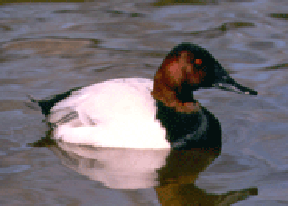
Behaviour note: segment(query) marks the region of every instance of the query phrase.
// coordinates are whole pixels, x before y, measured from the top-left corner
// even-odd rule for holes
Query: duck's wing
[[[49,112],[47,116],[47,121],[53,125],[53,126],[57,126],[65,124],[71,127],[92,126],[96,125],[96,121],[94,108],[97,104],[95,103],[95,99],[97,99],[98,94],[94,91],[98,89],[96,84],[84,88],[80,87],[72,89],[67,92],[63,93],[64,94],[55,95],[54,99],[48,101],[44,101],[39,104],[46,106],[47,109],[50,108]]]

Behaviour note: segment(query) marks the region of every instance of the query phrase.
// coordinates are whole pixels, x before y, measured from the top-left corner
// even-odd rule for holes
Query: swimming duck
[[[56,95],[48,100],[36,100],[31,97],[31,101],[39,105],[48,122],[53,129],[53,138],[58,141],[102,147],[165,149],[172,148],[178,150],[194,148],[221,148],[221,127],[217,118],[194,99],[193,92],[201,88],[208,88],[213,87],[244,94],[257,95],[256,91],[241,85],[231,78],[218,61],[205,49],[197,45],[189,43],[181,43],[168,53],[155,75],[154,80],[143,78],[132,78],[112,79],[85,87],[74,88],[64,93]]]

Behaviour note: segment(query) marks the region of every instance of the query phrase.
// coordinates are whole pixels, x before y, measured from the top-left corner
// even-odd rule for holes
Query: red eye
[[[202,59],[195,59],[195,64],[200,65],[202,64]]]

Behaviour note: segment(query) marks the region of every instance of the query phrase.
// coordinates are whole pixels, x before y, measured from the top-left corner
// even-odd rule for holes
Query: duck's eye
[[[202,59],[195,59],[195,64],[198,66],[202,64]]]

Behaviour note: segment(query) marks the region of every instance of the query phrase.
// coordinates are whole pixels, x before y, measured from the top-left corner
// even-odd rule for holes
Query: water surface
[[[288,3],[280,0],[244,0],[208,1],[204,4],[195,4],[154,6],[152,1],[141,1],[119,0],[78,3],[29,3],[0,5],[0,105],[0,154],[1,158],[0,173],[0,205],[7,205],[155,205],[159,204],[157,194],[161,194],[161,188],[156,190],[152,187],[137,189],[114,189],[80,172],[73,162],[67,163],[67,155],[61,155],[54,149],[28,147],[27,143],[35,142],[44,136],[47,129],[40,112],[29,109],[24,104],[29,94],[40,99],[79,86],[84,86],[111,78],[136,77],[153,78],[154,74],[168,51],[181,42],[192,42],[208,49],[239,83],[250,87],[259,92],[257,97],[246,96],[213,89],[197,91],[195,97],[218,118],[222,125],[223,137],[222,154],[213,161],[207,161],[207,167],[193,178],[182,180],[196,183],[188,187],[208,194],[229,195],[231,191],[242,191],[248,188],[258,188],[258,195],[251,196],[235,205],[288,205],[288,154],[287,150],[288,106],[287,66],[288,46],[288,23],[287,19]],[[179,187],[177,191],[188,190],[184,187]]]

